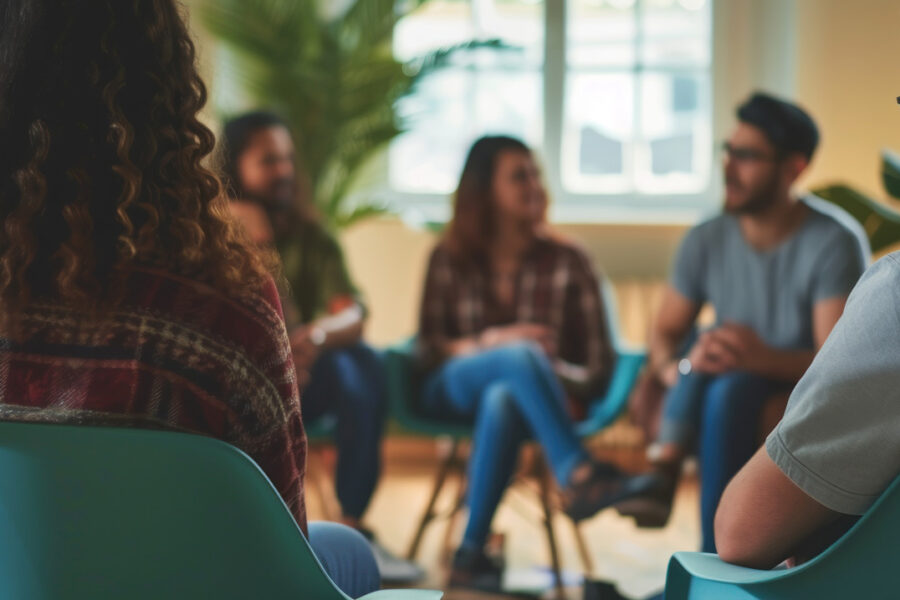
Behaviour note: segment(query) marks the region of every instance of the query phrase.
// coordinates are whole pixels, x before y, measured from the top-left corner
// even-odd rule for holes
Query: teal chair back
[[[779,600],[806,598],[851,598],[871,600],[900,598],[900,551],[897,546],[900,535],[900,476],[866,514],[839,540],[816,558],[796,568],[764,571],[740,567],[722,562],[716,555],[699,553],[676,553],[669,563],[665,596],[666,600],[742,600],[746,599]]]
[[[346,600],[320,565],[288,509],[265,475],[247,455],[228,444],[203,436],[162,431],[0,422],[0,597],[20,600],[128,598],[132,600],[174,598]],[[379,592],[378,597],[410,597],[409,593]],[[423,598],[440,598],[440,594],[421,592]]]

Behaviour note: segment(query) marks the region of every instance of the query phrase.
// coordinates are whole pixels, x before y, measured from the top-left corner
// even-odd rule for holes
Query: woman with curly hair
[[[254,252],[232,223],[217,178],[201,164],[214,148],[214,135],[196,119],[207,95],[195,68],[195,50],[173,0],[4,0],[0,5],[0,370],[0,420],[163,428],[215,436],[247,452],[268,475],[335,581],[354,597],[378,587],[377,568],[362,536],[334,525],[307,527],[303,484],[307,448],[290,350],[276,290],[266,259]]]

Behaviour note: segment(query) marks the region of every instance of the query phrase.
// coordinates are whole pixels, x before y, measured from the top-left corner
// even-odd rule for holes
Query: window
[[[412,128],[393,143],[390,152],[390,180],[393,188],[402,192],[446,194],[455,187],[467,149],[474,139],[486,133],[505,133],[517,136],[536,148],[543,144],[542,82],[544,21],[543,8],[539,2],[523,0],[470,1],[466,0],[434,0],[396,26],[394,37],[394,53],[400,60],[411,60],[436,50],[477,39],[499,39],[511,49],[482,49],[455,55],[450,65],[425,78],[416,94],[401,103],[400,111]]]
[[[410,199],[443,198],[455,187],[468,146],[481,134],[505,133],[520,137],[541,153],[557,206],[582,207],[606,205],[656,208],[698,206],[708,200],[713,156],[711,81],[711,0],[567,0],[563,9],[553,0],[433,0],[398,24],[394,38],[394,54],[405,60],[466,40],[497,38],[514,49],[458,53],[449,67],[425,78],[417,93],[399,106],[411,129],[392,142],[389,155],[390,189]]]

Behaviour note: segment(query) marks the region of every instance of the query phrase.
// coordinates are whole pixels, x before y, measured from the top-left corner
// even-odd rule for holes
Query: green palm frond
[[[360,204],[348,209],[343,206],[364,163],[405,129],[395,109],[396,102],[414,91],[417,83],[427,74],[451,64],[454,54],[481,48],[503,48],[498,40],[474,41],[443,49],[405,65],[394,58],[391,45],[393,28],[401,18],[425,4],[428,0],[354,0],[342,14],[324,17],[319,2],[324,0],[198,0],[201,21],[227,52],[219,56],[218,68],[252,103],[241,109],[264,108],[276,111],[286,119],[297,142],[300,159],[312,186],[315,205],[329,226],[339,228],[388,211],[383,205]]]

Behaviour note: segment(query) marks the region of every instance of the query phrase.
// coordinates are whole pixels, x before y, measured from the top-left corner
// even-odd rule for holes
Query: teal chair
[[[385,356],[391,417],[402,432],[431,437],[445,437],[451,440],[450,450],[438,469],[429,499],[414,535],[407,556],[411,561],[416,558],[424,532],[429,524],[439,516],[435,505],[448,476],[454,471],[464,472],[465,464],[460,455],[462,444],[471,435],[472,423],[440,420],[422,413],[418,396],[421,383],[415,364],[415,339],[410,339],[387,350]],[[616,354],[616,364],[609,384],[603,396],[596,399],[590,404],[586,418],[577,424],[577,431],[583,439],[593,436],[612,424],[626,409],[630,393],[647,357],[643,350],[628,349],[624,343],[618,326],[616,302],[611,285],[604,280],[601,291],[606,310],[607,324]],[[548,477],[539,476],[541,502],[554,572],[558,575],[560,568],[556,541],[552,523],[551,506],[547,485]],[[576,538],[585,568],[591,570],[586,546],[576,527]],[[459,493],[456,505],[451,508],[452,515],[460,508],[462,497]]]
[[[900,535],[900,476],[866,514],[840,539],[816,558],[798,567],[765,571],[745,568],[725,563],[713,554],[677,552],[669,562],[665,595],[666,600],[737,600],[752,599],[767,600],[852,598],[871,600],[900,598],[900,551],[897,546]]]
[[[274,599],[347,600],[324,572],[283,501],[261,470],[247,455],[228,444],[203,436],[162,431],[0,422],[0,597],[19,600],[176,599]],[[364,597],[368,600],[439,600],[441,592],[406,590],[377,592]]]

